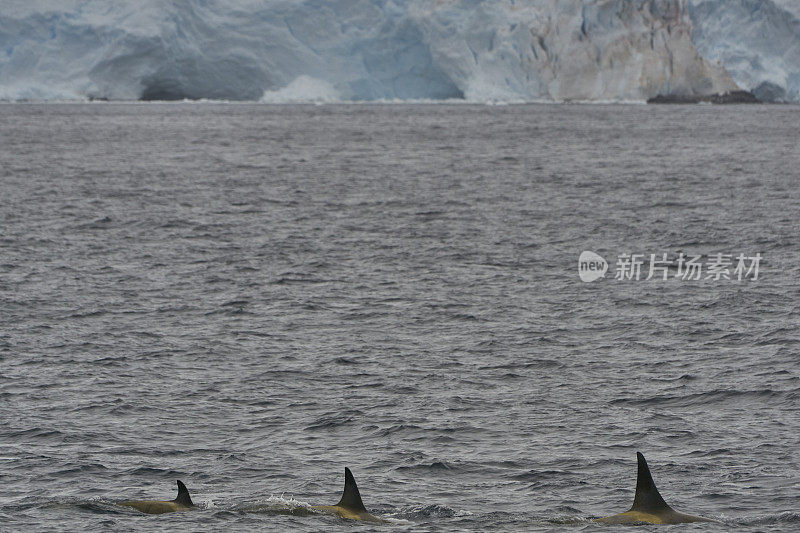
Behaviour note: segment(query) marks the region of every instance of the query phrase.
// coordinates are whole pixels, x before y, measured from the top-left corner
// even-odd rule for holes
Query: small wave
[[[178,478],[182,477],[186,472],[181,472],[170,469],[162,469],[150,467],[136,467],[125,472],[136,476],[155,477]]]
[[[690,406],[704,405],[750,398],[758,399],[773,398],[786,395],[787,393],[783,391],[777,391],[770,389],[763,389],[761,390],[746,390],[742,391],[720,390],[715,390],[706,392],[683,395],[665,395],[642,398],[619,398],[614,400],[610,403],[617,405],[665,405],[685,407]]]
[[[406,510],[402,510],[392,515],[392,516],[399,517],[409,520],[420,520],[432,518],[450,518],[454,517],[459,513],[455,510],[447,506],[436,504],[433,505],[412,507]]]
[[[91,222],[83,224],[77,226],[77,229],[107,229],[112,222],[112,218],[105,216]]]
[[[65,318],[92,318],[104,315],[107,313],[105,310],[96,310],[94,311],[80,312],[69,315]]]
[[[682,455],[689,457],[701,457],[706,458],[720,456],[726,456],[734,451],[728,448],[717,448],[719,449],[699,450],[694,450]]]
[[[256,313],[251,312],[246,310],[242,307],[237,307],[235,308],[226,308],[205,312],[203,316],[212,316],[216,315],[231,316],[240,316],[244,315],[251,316],[256,316]]]
[[[699,378],[689,374],[685,374],[675,377],[652,377],[651,380],[653,381],[664,382],[687,381],[693,381]]]
[[[414,471],[418,470],[431,471],[445,471],[454,469],[456,467],[450,464],[445,461],[434,461],[434,462],[423,464],[410,465],[397,467],[396,470],[405,471]]]
[[[553,478],[563,479],[564,476],[569,475],[569,473],[561,470],[543,470],[541,471],[531,470],[529,471],[514,475],[512,478],[517,480],[531,482],[540,482],[544,479]]]
[[[57,477],[59,476],[70,477],[74,475],[85,475],[89,473],[101,473],[108,470],[106,466],[98,463],[93,464],[86,464],[63,469],[52,472],[52,475]]]
[[[333,428],[350,424],[361,418],[361,414],[354,414],[350,415],[340,414],[329,416],[319,418],[303,429],[310,431]]]
[[[307,516],[319,513],[307,502],[298,500],[291,496],[287,498],[282,495],[271,495],[269,498],[239,505],[233,509],[241,512],[252,513],[272,514],[302,516]]]
[[[232,300],[222,303],[221,305],[222,307],[231,306],[242,306],[250,304],[250,301],[245,299],[234,299],[236,300]]]
[[[554,524],[561,525],[569,525],[590,524],[594,524],[594,519],[597,517],[587,517],[571,515],[565,515],[557,514],[547,518],[544,521]]]
[[[195,223],[182,219],[170,219],[157,226],[162,229],[177,228],[184,228],[193,227]]]
[[[45,428],[35,427],[27,429],[9,432],[5,434],[5,438],[8,439],[24,438],[26,441],[34,439],[39,439],[62,438],[66,435],[60,431]]]
[[[357,360],[352,358],[342,357],[338,357],[332,360],[333,364],[346,365],[356,365],[361,364],[361,362]]]
[[[311,284],[318,283],[324,283],[331,282],[336,280],[321,279],[317,279],[308,277],[300,277],[284,276],[279,278],[269,283],[277,285],[290,284],[300,284],[307,283]]]
[[[495,370],[515,370],[533,368],[551,368],[563,366],[563,362],[552,359],[530,359],[522,361],[495,365],[489,365],[478,367],[478,371]]]
[[[413,424],[396,424],[389,427],[376,428],[375,434],[376,436],[385,437],[391,435],[406,433],[416,432],[422,430],[421,426]]]
[[[800,524],[800,513],[790,511],[786,511],[778,514],[765,515],[753,517],[746,517],[730,519],[724,521],[741,526],[759,526],[785,524]]]

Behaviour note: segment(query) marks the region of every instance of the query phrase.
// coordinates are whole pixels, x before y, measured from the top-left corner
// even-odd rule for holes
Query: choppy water
[[[0,487],[0,520],[7,531],[240,531],[244,530],[607,531],[586,519],[627,510],[633,498],[637,449],[645,453],[665,500],[681,511],[720,519],[724,523],[688,526],[705,531],[794,531],[800,526],[798,441],[800,437],[800,284],[798,107],[488,106],[447,105],[283,106],[196,104],[0,105]],[[763,254],[758,281],[614,281],[614,262],[620,253]],[[395,526],[365,526],[307,512],[304,504],[333,504],[340,495],[343,466],[352,467],[368,509],[395,522]],[[124,498],[173,499],[176,477],[184,481],[203,510],[153,518],[111,505]],[[597,251],[612,263],[608,278],[586,285],[577,277],[578,254]]]

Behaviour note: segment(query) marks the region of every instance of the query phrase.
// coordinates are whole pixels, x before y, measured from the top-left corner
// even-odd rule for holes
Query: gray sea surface
[[[796,531],[800,526],[800,223],[800,106],[474,105],[91,104],[0,104],[0,529],[7,531],[614,531],[590,519],[627,510],[633,501],[637,451],[644,452],[663,497],[677,510],[721,521],[681,527],[691,531]],[[307,505],[335,503],[340,496],[344,466],[352,469],[368,510],[392,523],[367,526],[314,512]],[[151,517],[113,504],[120,499],[174,499],[177,478],[186,483],[199,510]],[[708,258],[730,253],[729,279],[682,279],[676,265],[679,254]],[[594,251],[609,262],[605,278],[585,284],[577,273],[582,251]],[[621,254],[643,254],[641,279],[614,279]],[[737,255],[761,256],[757,279],[734,275]],[[651,253],[674,264],[647,281]]]

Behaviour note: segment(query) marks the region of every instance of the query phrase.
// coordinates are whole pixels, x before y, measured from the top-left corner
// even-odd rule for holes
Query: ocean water
[[[392,105],[106,104],[0,104],[0,529],[7,531],[612,531],[589,519],[628,510],[633,498],[637,451],[644,452],[663,497],[677,510],[720,520],[681,528],[704,531],[796,531],[800,525],[800,408],[800,240],[798,106]],[[676,264],[647,281],[649,254],[700,257],[761,255],[757,277],[706,279],[681,279]],[[338,502],[345,466],[352,468],[367,507],[390,525],[364,525],[314,513],[307,506]],[[176,478],[186,482],[199,510],[151,517],[113,504],[122,499],[173,499]],[[582,251],[594,251],[609,262],[605,278],[584,284],[577,271]],[[644,254],[641,279],[615,279],[622,254]]]

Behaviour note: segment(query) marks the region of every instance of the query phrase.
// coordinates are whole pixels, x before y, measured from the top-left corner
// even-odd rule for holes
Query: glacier
[[[689,9],[695,28],[694,40],[701,54],[710,60],[723,64],[738,86],[751,90],[760,100],[778,102],[796,102],[800,100],[800,0],[694,0]]]
[[[721,93],[739,89],[751,90],[764,100],[800,101],[800,8],[795,0],[162,0],[130,2],[99,0],[3,0],[0,10],[0,100],[164,100],[187,99],[258,100],[269,103],[298,102],[461,100],[475,102],[586,101],[642,101],[659,94],[689,96]]]

